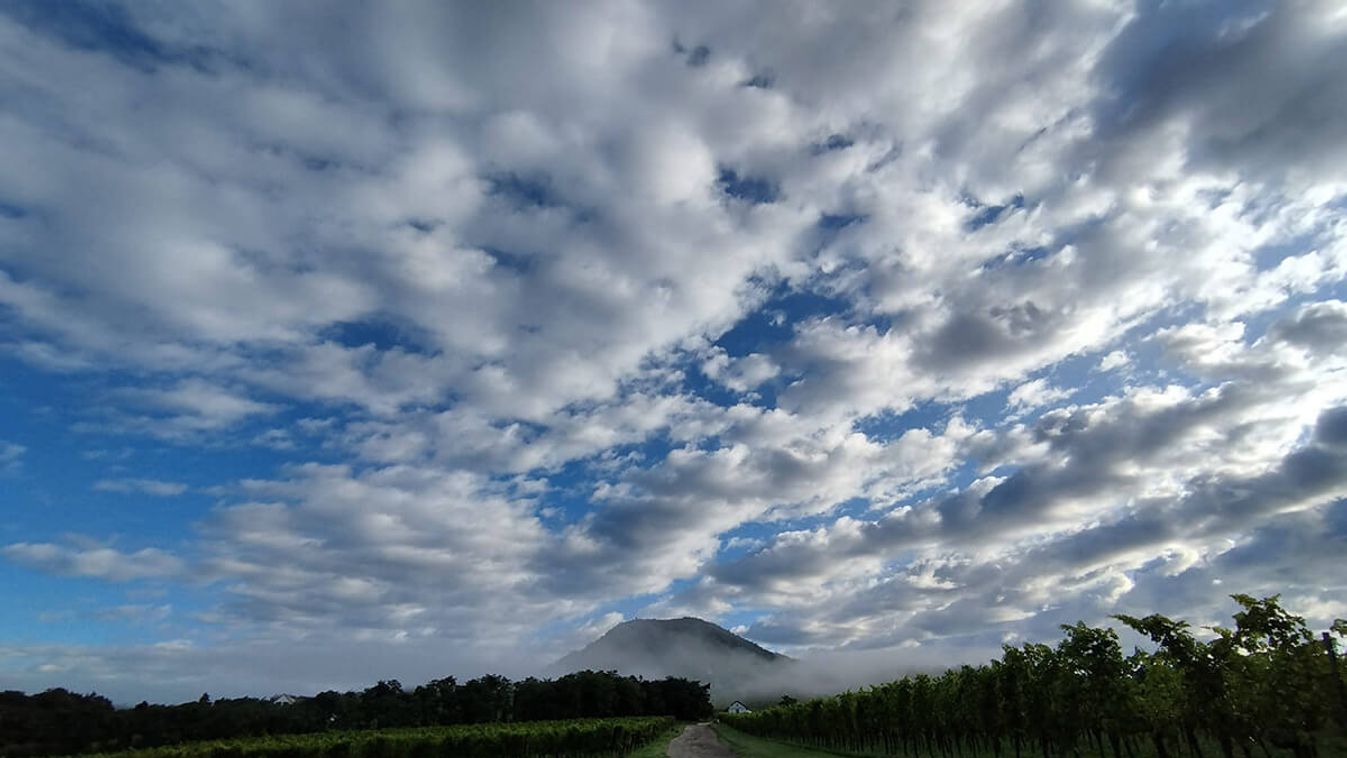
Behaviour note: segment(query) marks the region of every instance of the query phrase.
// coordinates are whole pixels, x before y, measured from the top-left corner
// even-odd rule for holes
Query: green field
[[[666,758],[669,743],[679,735],[686,726],[682,723],[673,723],[669,728],[648,743],[632,752],[628,758]]]
[[[811,749],[774,740],[757,737],[740,732],[721,723],[715,723],[712,727],[722,741],[740,758],[836,758],[840,753]]]
[[[632,756],[638,749],[666,743],[676,734],[674,719],[666,717],[643,717],[484,724],[378,730],[330,732],[202,742],[99,755],[118,758],[498,758],[505,756],[524,758],[603,758]]]

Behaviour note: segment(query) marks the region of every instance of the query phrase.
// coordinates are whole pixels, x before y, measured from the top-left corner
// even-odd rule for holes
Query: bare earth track
[[[682,733],[670,743],[667,752],[668,758],[735,758],[735,754],[726,747],[706,723],[688,725]]]

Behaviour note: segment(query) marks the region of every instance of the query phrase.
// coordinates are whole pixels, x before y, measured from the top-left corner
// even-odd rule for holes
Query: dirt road
[[[723,744],[708,725],[703,723],[690,725],[676,738],[670,744],[667,752],[668,758],[735,758],[735,754]]]

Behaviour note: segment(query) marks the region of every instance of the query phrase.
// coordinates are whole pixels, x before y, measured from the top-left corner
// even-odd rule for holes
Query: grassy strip
[[[685,723],[678,723],[643,747],[639,748],[629,755],[628,758],[667,758],[668,747],[672,740],[679,736],[686,727]]]
[[[712,724],[713,729],[724,743],[741,758],[834,758],[848,754],[808,748],[749,735],[717,722]]]

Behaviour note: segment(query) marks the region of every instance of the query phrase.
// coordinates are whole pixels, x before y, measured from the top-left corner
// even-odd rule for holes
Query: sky
[[[1108,623],[1109,614],[1163,612],[1203,625],[1229,619],[1231,593],[1276,594],[1318,628],[1347,612],[1347,151],[1347,8],[1335,0],[852,2],[107,2],[0,2],[0,687],[94,689],[122,702],[363,687],[378,679],[529,672],[627,618],[699,615],[792,656],[854,654],[934,664],[987,658],[1005,642],[1052,641],[1060,623]]]

